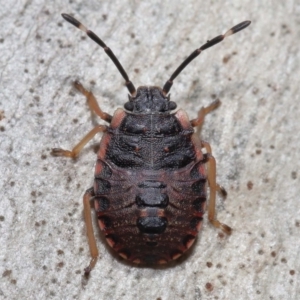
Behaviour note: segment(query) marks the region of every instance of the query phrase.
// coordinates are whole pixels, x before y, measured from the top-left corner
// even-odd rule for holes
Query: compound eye
[[[173,110],[177,108],[177,106],[175,102],[171,101],[169,103],[169,110]]]
[[[133,111],[134,106],[133,103],[129,102],[127,102],[124,104],[124,108],[129,111]]]

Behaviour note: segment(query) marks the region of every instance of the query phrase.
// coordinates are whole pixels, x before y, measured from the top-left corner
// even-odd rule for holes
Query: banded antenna
[[[164,85],[163,90],[164,95],[166,96],[170,90],[173,84],[174,79],[178,76],[185,67],[203,51],[213,46],[222,41],[227,37],[240,31],[247,27],[251,24],[251,21],[245,21],[238,24],[227,31],[224,35],[220,35],[216,37],[211,40],[209,40],[203,45],[190,54],[179,66],[167,81]]]
[[[105,52],[110,58],[113,62],[124,79],[125,80],[125,84],[131,96],[135,96],[136,92],[136,90],[133,84],[130,80],[128,76],[123,67],[113,52],[96,34],[92,31],[88,29],[81,23],[73,17],[67,14],[63,13],[62,17],[67,21],[87,34],[90,38],[103,48]]]

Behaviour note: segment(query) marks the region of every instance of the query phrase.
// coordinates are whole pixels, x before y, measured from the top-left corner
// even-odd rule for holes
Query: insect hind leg
[[[93,187],[86,191],[83,198],[84,210],[84,216],[87,232],[88,241],[91,258],[91,260],[88,266],[84,270],[86,276],[88,276],[95,265],[97,261],[99,253],[98,250],[96,242],[95,237],[92,221],[91,206],[91,201],[93,201],[94,193],[94,191]]]
[[[220,229],[227,234],[231,234],[232,230],[228,225],[222,223],[216,219],[216,212],[215,207],[216,197],[216,193],[217,191],[221,193],[222,195],[226,197],[227,193],[225,189],[216,183],[216,164],[215,159],[212,155],[211,148],[208,142],[201,141],[202,145],[206,150],[207,154],[207,164],[208,182],[210,190],[210,196],[208,206],[208,219],[213,226]]]

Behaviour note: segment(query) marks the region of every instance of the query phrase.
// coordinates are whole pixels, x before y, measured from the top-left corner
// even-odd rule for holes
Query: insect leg
[[[204,121],[204,119],[206,115],[207,114],[213,110],[219,107],[221,103],[222,102],[218,99],[214,101],[210,104],[210,105],[206,107],[202,107],[199,111],[198,113],[198,117],[196,119],[192,119],[190,122],[193,127],[201,126]]]
[[[102,119],[109,123],[111,122],[112,118],[112,116],[107,113],[103,112],[99,106],[95,97],[92,92],[89,91],[84,88],[80,82],[76,81],[74,83],[74,87],[80,92],[87,98],[87,102],[89,106],[90,110],[100,117]]]
[[[79,154],[85,145],[99,132],[105,132],[107,128],[107,126],[103,125],[99,125],[95,127],[79,142],[70,152],[70,150],[66,150],[59,148],[53,148],[51,152],[51,155],[56,156],[63,156],[72,158],[76,158]]]
[[[89,246],[90,251],[91,259],[89,266],[84,269],[86,277],[87,277],[95,265],[97,261],[98,255],[98,249],[96,243],[93,226],[92,224],[91,205],[90,201],[91,202],[93,198],[94,194],[94,192],[93,187],[86,191],[83,198],[84,210],[84,215],[87,232],[87,234]]]
[[[190,120],[190,122],[193,127],[197,127],[197,132],[200,131],[200,128],[204,121],[205,116],[209,113],[217,108],[221,105],[221,101],[218,99],[214,101],[207,107],[203,107],[199,110],[198,115],[198,116],[196,119]],[[217,191],[221,194],[223,198],[226,198],[227,196],[227,192],[224,187],[216,183],[216,187]],[[202,145],[205,144],[207,144],[206,149],[208,154],[209,153],[211,156],[211,149],[208,143],[202,141]]]
[[[228,226],[227,225],[220,222],[216,219],[215,203],[216,199],[216,191],[220,191],[221,193],[225,191],[221,186],[217,185],[216,180],[216,164],[215,159],[212,155],[211,148],[208,142],[201,141],[202,145],[206,150],[208,155],[207,169],[208,177],[208,182],[210,190],[210,197],[208,205],[208,218],[211,223],[214,227],[219,228],[224,232],[227,234],[231,234],[232,229]]]

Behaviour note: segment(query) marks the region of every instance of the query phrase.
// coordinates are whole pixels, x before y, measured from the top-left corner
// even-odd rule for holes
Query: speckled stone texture
[[[300,167],[299,135],[300,129],[299,72],[300,6],[299,1],[164,1],[68,1],[1,1],[0,28],[0,175],[0,299],[143,299],[158,300],[185,299],[189,300],[212,299],[299,299],[300,291],[300,213],[299,188]],[[92,185],[95,160],[95,149],[99,143],[100,135],[86,146],[77,160],[49,156],[51,147],[72,148],[95,124],[96,119],[91,116],[83,96],[74,90],[71,83],[77,79],[87,88],[93,90],[102,108],[110,114],[127,101],[127,92],[120,75],[103,50],[59,16],[63,12],[72,14],[101,37],[114,51],[127,71],[135,85],[155,85],[162,86],[181,61],[203,43],[242,21],[252,20],[251,26],[203,53],[185,69],[175,81],[171,91],[171,99],[188,112],[190,118],[195,118],[197,110],[219,97],[223,105],[208,116],[201,133],[203,139],[210,142],[217,161],[218,182],[227,188],[228,196],[224,202],[219,197],[217,203],[218,219],[234,228],[232,236],[226,237],[208,223],[205,215],[203,230],[189,255],[170,266],[159,268],[140,268],[126,264],[113,255],[96,228],[97,240],[101,256],[88,281],[83,278],[83,270],[90,260],[83,218],[82,195]]]

